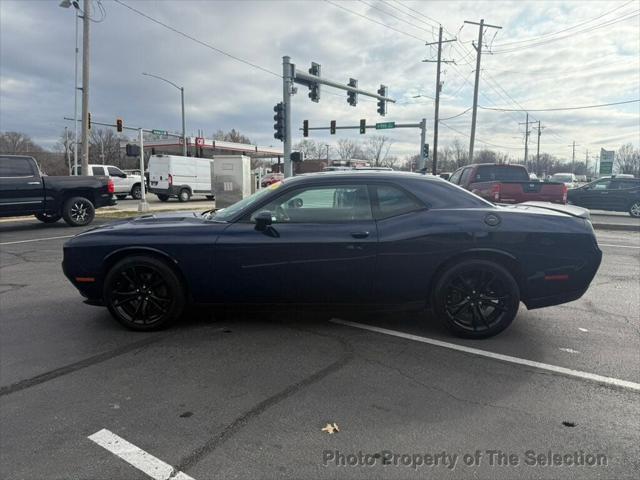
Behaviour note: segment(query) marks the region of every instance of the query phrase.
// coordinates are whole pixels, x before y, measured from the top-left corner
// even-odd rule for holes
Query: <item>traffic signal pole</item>
[[[145,177],[144,156],[144,129],[140,128],[139,131],[140,157],[141,184],[141,198],[138,205],[138,212],[149,212],[149,206],[146,199]]]
[[[290,56],[283,56],[283,94],[284,116],[284,144],[283,148],[284,160],[284,177],[291,177],[293,174],[291,158],[292,141],[291,136],[291,96],[293,84],[292,78],[294,67],[290,62]]]

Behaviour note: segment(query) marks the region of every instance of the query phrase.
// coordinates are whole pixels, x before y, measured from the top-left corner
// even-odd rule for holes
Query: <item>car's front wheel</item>
[[[49,224],[54,223],[60,220],[61,216],[60,214],[59,214],[38,213],[34,215],[36,219],[46,224]]]
[[[166,327],[177,320],[182,313],[185,303],[185,293],[179,277],[169,265],[163,261],[153,257],[136,255],[121,260],[110,269],[105,279],[104,290],[104,301],[109,310],[116,320],[126,327],[134,330],[143,331],[157,330]]]
[[[469,338],[485,338],[498,334],[510,325],[518,312],[520,297],[518,285],[511,273],[501,265],[487,260],[466,260],[449,267],[439,278],[432,293],[432,303],[436,315],[458,336]]]
[[[91,223],[95,216],[95,208],[91,201],[83,197],[74,197],[69,199],[63,204],[62,215],[66,223],[71,226],[85,226]]]
[[[629,209],[629,213],[632,217],[636,218],[640,218],[640,201],[633,202]]]

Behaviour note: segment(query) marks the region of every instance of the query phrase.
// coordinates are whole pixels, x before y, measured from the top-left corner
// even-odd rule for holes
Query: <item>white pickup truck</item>
[[[135,199],[141,199],[141,179],[140,175],[130,174],[125,173],[117,167],[109,165],[89,164],[86,175],[91,176],[107,176],[112,179],[115,187],[115,194],[118,199],[121,200],[125,199],[128,195]]]

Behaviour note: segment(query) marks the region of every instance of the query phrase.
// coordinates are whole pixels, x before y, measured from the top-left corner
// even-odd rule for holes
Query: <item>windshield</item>
[[[552,176],[552,180],[562,182],[572,182],[573,180],[572,175],[570,174],[555,174]]]
[[[211,219],[218,221],[227,221],[235,215],[269,195],[274,190],[278,188],[282,185],[281,181],[269,185],[271,186],[264,188],[245,198],[227,207],[216,212]]]

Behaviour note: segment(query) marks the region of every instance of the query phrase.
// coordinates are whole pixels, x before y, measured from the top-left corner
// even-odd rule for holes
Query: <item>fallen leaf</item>
[[[324,431],[330,434],[332,434],[340,431],[337,424],[336,423],[330,424],[332,423],[327,423],[327,424],[323,429],[322,427],[321,431]]]

